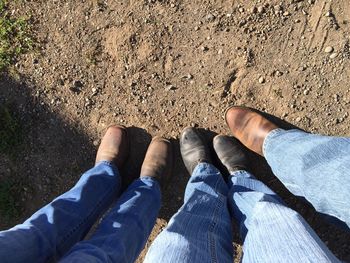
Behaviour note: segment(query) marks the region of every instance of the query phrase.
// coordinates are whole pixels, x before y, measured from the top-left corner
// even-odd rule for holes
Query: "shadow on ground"
[[[5,76],[0,79],[0,104],[9,106],[19,118],[24,136],[23,146],[16,154],[14,158],[10,158],[0,153],[0,180],[10,177],[15,177],[26,183],[21,186],[21,195],[18,200],[25,209],[21,210],[19,216],[10,222],[4,222],[0,220],[0,227],[4,229],[22,221],[38,209],[61,193],[73,186],[83,172],[93,166],[96,149],[91,139],[87,136],[79,125],[51,111],[49,107],[38,99],[35,94],[35,86],[28,85],[26,80],[19,82]],[[265,160],[249,151],[249,156],[251,160],[253,173],[282,197],[290,207],[298,211],[316,231],[321,238],[337,256],[344,260],[350,260],[346,247],[350,236],[341,229],[327,222],[309,205],[292,195],[273,175]],[[181,158],[178,140],[173,140],[175,164],[173,177],[163,196],[163,206],[160,213],[160,217],[168,221],[182,204],[185,187],[189,177]],[[132,126],[128,131],[131,143],[131,153],[126,165],[121,171],[124,175],[137,177],[148,145],[152,138],[145,130]],[[209,142],[214,137],[214,132],[202,130]],[[290,128],[285,122],[283,127]],[[224,167],[220,166],[225,175]],[[236,241],[240,242],[236,234]]]

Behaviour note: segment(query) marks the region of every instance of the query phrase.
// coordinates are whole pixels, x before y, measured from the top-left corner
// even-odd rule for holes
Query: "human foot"
[[[97,152],[95,164],[96,164],[102,161],[106,161],[110,162],[114,164],[119,168],[122,166],[127,157],[129,151],[128,146],[128,141],[126,129],[124,126],[113,125],[108,128],[103,138],[102,139],[101,143]]]
[[[183,131],[180,137],[180,147],[182,158],[187,169],[191,175],[196,166],[201,162],[211,163],[210,151],[206,144],[204,140],[197,129],[189,127],[186,127]]]
[[[238,107],[234,106],[229,108],[226,112],[225,116],[226,122],[234,136],[243,144],[248,148],[253,151],[263,156],[263,149],[262,149],[264,141],[269,132],[277,128],[277,126],[265,118],[260,114],[251,109],[244,107]]]
[[[239,170],[247,170],[248,164],[248,160],[246,155],[244,152],[243,146],[237,140],[224,135],[216,135],[213,140],[213,146],[216,153],[220,160],[225,166],[230,173]]]
[[[154,178],[159,181],[161,185],[165,185],[169,179],[171,175],[173,163],[173,156],[172,147],[170,141],[158,136],[153,138],[149,146],[143,163],[141,169],[140,177],[148,176]]]

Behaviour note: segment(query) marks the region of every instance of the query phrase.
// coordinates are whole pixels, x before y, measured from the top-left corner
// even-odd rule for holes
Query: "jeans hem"
[[[269,146],[270,141],[277,135],[278,135],[283,132],[285,132],[285,130],[280,128],[277,128],[269,132],[265,139],[264,140],[262,149],[264,157],[265,156],[266,156],[267,149]]]
[[[197,164],[192,173],[191,177],[195,174],[197,174],[197,170],[201,168],[201,167],[204,168],[215,168],[217,171],[217,169],[213,164],[204,162],[201,162]]]
[[[235,177],[249,173],[248,171],[244,170],[239,170],[232,172],[230,175],[230,177]]]
[[[94,167],[95,167],[101,164],[104,164],[111,167],[112,168],[117,170],[117,171],[119,175],[119,170],[117,166],[113,163],[109,161],[98,161],[100,162],[96,163]]]
[[[161,189],[160,184],[160,183],[156,178],[149,176],[141,176],[141,177],[135,180],[136,182],[137,180],[144,181],[148,181],[153,182],[156,186],[157,184],[157,188],[160,190]]]

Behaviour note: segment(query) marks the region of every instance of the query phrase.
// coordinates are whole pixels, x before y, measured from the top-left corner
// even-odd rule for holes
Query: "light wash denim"
[[[236,219],[239,225],[241,237],[243,241],[243,255],[242,262],[264,262],[268,263],[275,262],[282,262],[286,263],[299,262],[313,262],[317,263],[326,262],[340,262],[329,250],[300,214],[286,206],[276,194],[264,184],[247,171],[237,171],[231,175],[229,183],[229,205],[232,216]]]
[[[271,167],[273,172],[278,178],[294,195],[303,197],[311,203],[317,211],[336,218],[345,223],[350,229],[350,138],[325,136],[311,134],[298,130],[288,130],[276,129],[269,133],[264,142],[263,150],[265,158]]]
[[[121,178],[117,168],[108,162],[101,162],[83,175],[74,187],[38,211],[22,224],[16,226],[6,231],[0,232],[0,262],[4,263],[31,262],[56,262],[64,256],[61,262],[134,262],[144,246],[157,218],[161,203],[161,196],[159,183],[150,177],[143,177],[134,181],[120,197],[112,209],[102,221],[90,239],[80,242],[96,221],[111,204],[120,192]]]
[[[184,204],[179,210],[171,219],[168,225],[159,236],[155,239],[148,252],[144,262],[150,263],[185,262],[233,262],[233,249],[232,244],[233,240],[231,218],[227,205],[228,203],[228,187],[220,173],[214,166],[204,163],[200,163],[195,169],[186,187],[184,199]]]
[[[278,196],[264,184],[256,179],[246,171],[240,171],[234,172],[226,183],[218,170],[212,164],[200,163],[195,169],[190,179],[185,192],[184,204],[170,220],[168,225],[152,244],[147,254],[144,262],[148,263],[187,262],[206,262],[233,263],[233,255],[231,217],[235,218],[240,226],[243,242],[243,255],[242,262],[313,262],[318,263],[339,261],[329,250],[307,223],[298,213],[285,206]]]

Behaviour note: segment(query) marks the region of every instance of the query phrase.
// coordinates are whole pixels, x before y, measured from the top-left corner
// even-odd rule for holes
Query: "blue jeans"
[[[184,204],[170,220],[168,225],[152,244],[147,254],[144,262],[148,263],[187,262],[233,262],[233,255],[231,217],[235,218],[239,223],[241,236],[244,241],[242,262],[318,262],[340,262],[329,250],[307,223],[298,213],[285,206],[278,196],[271,190],[247,171],[238,171],[231,174],[229,183],[225,182],[219,171],[212,164],[200,163],[195,169],[190,179],[185,192]]]
[[[350,227],[350,138],[325,136],[311,134],[296,130],[285,131],[281,129],[276,129],[269,133],[264,142],[263,151],[265,157],[273,172],[278,178],[294,195],[303,197],[309,201],[315,208],[319,212],[336,218],[345,223],[349,229]]]
[[[233,257],[231,217],[237,220],[243,242],[243,262],[339,262],[302,217],[296,212],[286,206],[283,202],[274,192],[248,172],[243,170],[232,173],[227,184],[223,179],[220,173],[214,166],[202,162],[195,169],[190,179],[185,192],[184,204],[171,219],[167,227],[155,240],[147,253],[145,262],[233,262]],[[345,166],[350,167],[350,139],[313,135],[297,130],[285,131],[280,128],[271,132],[264,141],[264,154],[274,173],[286,186],[294,194],[305,197],[319,212],[336,217],[349,225],[350,173]]]
[[[213,165],[202,163],[197,166],[186,188],[184,204],[170,221],[167,227],[157,238],[152,245],[146,257],[145,262],[232,262],[233,256],[231,218],[237,219],[244,244],[243,262],[339,262],[326,247],[302,217],[296,212],[286,207],[276,194],[246,171],[238,171],[232,174],[228,183],[224,181],[219,171]],[[102,162],[84,174],[74,187],[37,212],[22,224],[6,231],[0,232],[0,254],[1,262],[43,262],[59,260],[63,262],[133,262],[143,247],[154,225],[161,203],[161,196],[158,182],[147,176],[134,181],[121,196],[90,239],[81,241],[94,223],[120,193],[120,176],[116,167],[106,162]],[[290,131],[276,130],[268,135],[264,145],[264,153],[275,174],[296,194],[304,196],[321,212],[336,215],[341,219],[348,220],[347,204],[337,202],[342,198],[349,201],[349,172],[345,171],[346,162],[345,150],[350,148],[349,139],[312,135],[294,130]],[[336,184],[337,194],[331,191],[327,184]],[[328,193],[319,193],[324,184]],[[339,149],[342,154],[333,153]],[[294,178],[296,174],[303,178]],[[317,181],[314,176],[323,179]],[[317,198],[318,193],[322,202]]]
[[[72,189],[60,196],[38,211],[22,224],[16,226],[6,231],[0,232],[0,262],[50,262],[60,260],[64,262],[134,262],[144,246],[157,218],[161,203],[161,196],[159,183],[150,177],[143,177],[134,181],[120,197],[112,209],[104,218],[90,239],[81,241],[96,221],[111,204],[120,193],[121,179],[117,168],[108,162],[101,162],[82,176],[78,182]]]

